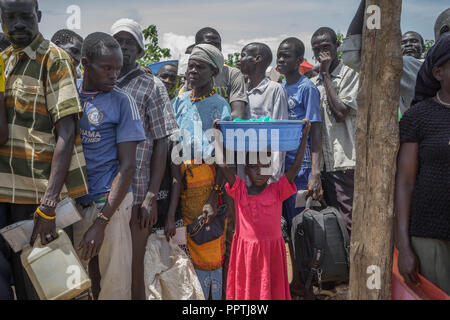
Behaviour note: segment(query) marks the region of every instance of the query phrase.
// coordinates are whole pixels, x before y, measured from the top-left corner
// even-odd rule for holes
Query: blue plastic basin
[[[300,141],[303,124],[301,121],[287,120],[279,120],[267,122],[245,122],[219,121],[218,123],[222,132],[225,148],[237,151],[249,151],[254,152],[270,150],[273,151],[289,151],[298,149]]]

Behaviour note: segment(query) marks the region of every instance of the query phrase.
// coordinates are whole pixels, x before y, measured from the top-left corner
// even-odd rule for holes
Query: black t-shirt
[[[443,240],[450,240],[450,109],[436,102],[432,99],[427,99],[413,106],[405,113],[400,123],[400,143],[415,142],[419,143],[419,168],[412,199],[410,221],[410,236],[431,238]]]

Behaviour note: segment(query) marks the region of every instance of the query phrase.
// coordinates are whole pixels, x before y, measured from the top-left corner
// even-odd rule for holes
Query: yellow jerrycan
[[[91,282],[77,255],[67,234],[62,229],[57,229],[58,238],[45,246],[42,245],[38,236],[33,247],[29,245],[22,250],[21,261],[41,300],[69,300],[79,295],[91,287]]]

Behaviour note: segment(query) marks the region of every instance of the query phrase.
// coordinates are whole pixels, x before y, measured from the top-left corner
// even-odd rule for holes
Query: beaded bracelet
[[[36,210],[36,213],[43,218],[47,220],[53,220],[56,218],[56,214],[55,216],[49,216],[43,213],[40,209],[40,208],[39,206]]]
[[[106,222],[106,224],[109,224],[110,223],[110,219],[107,217],[101,212],[100,212],[98,213],[97,214],[97,218],[98,218]]]

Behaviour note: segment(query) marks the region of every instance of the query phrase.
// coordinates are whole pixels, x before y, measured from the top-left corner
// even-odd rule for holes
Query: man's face
[[[333,43],[330,36],[328,34],[324,34],[324,35],[317,36],[312,38],[311,43],[312,45],[312,49],[316,59],[319,61],[319,56],[321,53],[325,53],[327,52],[331,57],[332,61],[334,61],[337,57],[337,47],[338,47],[337,43]]]
[[[166,65],[162,67],[161,68],[158,74],[158,78],[162,81],[166,88],[169,93],[174,87],[176,83],[177,77],[177,68],[171,65]]]
[[[31,0],[0,0],[1,16],[3,32],[12,44],[18,47],[25,47],[30,44],[39,32],[38,24],[41,19],[41,12],[36,10],[35,3]]]
[[[82,61],[85,68],[85,73],[89,78],[90,83],[94,85],[99,91],[106,92],[110,92],[116,84],[118,78],[122,67],[122,53],[120,49],[104,49],[105,51],[100,55],[91,60],[84,57]]]
[[[209,44],[214,46],[220,50],[221,51],[222,49],[221,44],[221,40],[220,36],[214,33],[206,33],[203,37],[201,44]]]
[[[256,68],[258,55],[257,53],[257,49],[253,46],[247,46],[243,48],[239,62],[240,69],[242,73],[248,75],[252,74],[255,70]]]
[[[419,35],[415,33],[407,33],[402,37],[401,46],[403,56],[411,56],[417,59],[421,59],[424,51],[424,47],[422,43],[422,41]]]
[[[79,39],[75,38],[74,38],[69,42],[64,44],[60,44],[58,40],[55,44],[59,47],[65,51],[71,56],[74,61],[75,68],[76,67],[78,67],[80,63],[81,59],[81,55],[82,43]]]
[[[188,63],[187,74],[187,80],[190,86],[194,89],[203,87],[207,85],[211,81],[214,76],[214,72],[212,68],[208,63],[196,60],[190,59]]]
[[[123,65],[127,66],[135,63],[138,54],[140,50],[138,43],[135,39],[131,34],[127,32],[122,31],[113,36],[117,40],[121,47],[123,56]]]
[[[297,56],[294,45],[289,43],[282,43],[278,49],[277,54],[277,67],[280,73],[284,75],[288,74],[292,72],[298,72],[301,63],[303,59]]]

